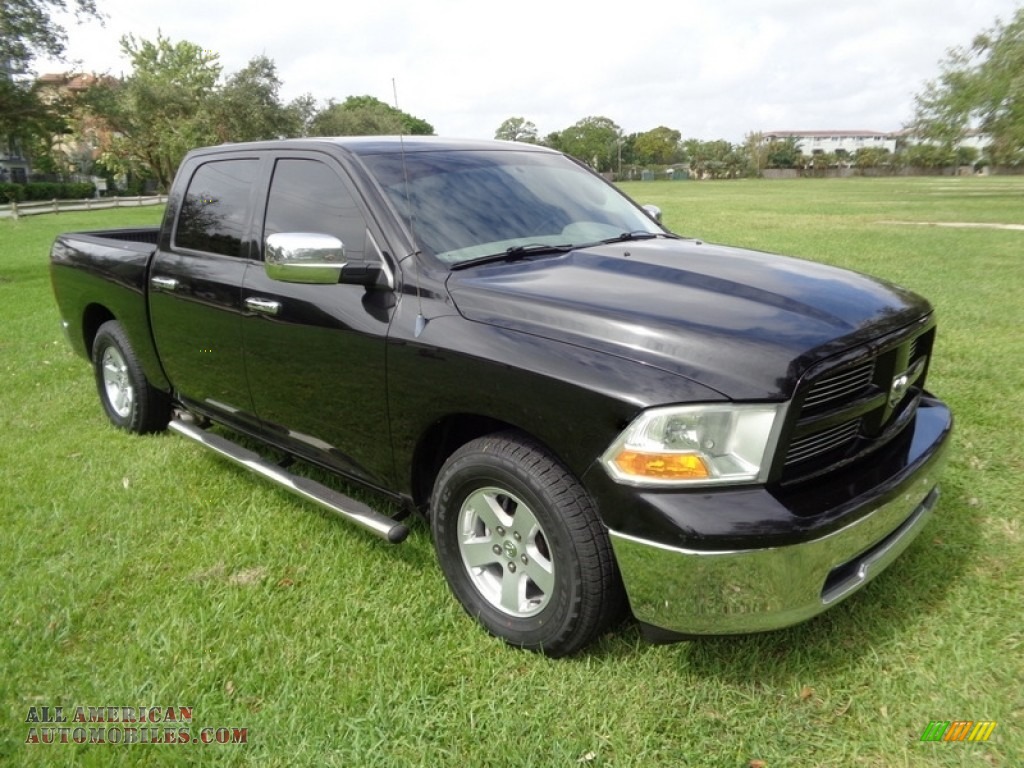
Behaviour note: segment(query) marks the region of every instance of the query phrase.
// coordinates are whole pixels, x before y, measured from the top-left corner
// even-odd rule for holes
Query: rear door
[[[179,212],[171,232],[164,236],[149,275],[149,303],[154,340],[163,368],[182,401],[196,408],[243,427],[256,425],[242,354],[242,284],[252,256],[253,211],[258,201],[257,191],[261,160],[256,155],[242,156],[209,155],[198,158],[181,169],[190,176],[184,196],[177,202]]]
[[[254,407],[265,431],[294,452],[375,485],[390,485],[393,468],[386,405],[385,340],[396,297],[393,290],[341,284],[317,285],[282,282],[268,278],[261,266],[247,270],[242,295],[243,307],[242,332],[245,361]],[[343,241],[346,262],[381,261],[381,235],[349,177],[334,157],[315,152],[279,153],[274,159],[259,240],[261,246],[268,235],[285,232],[310,232],[333,235]]]

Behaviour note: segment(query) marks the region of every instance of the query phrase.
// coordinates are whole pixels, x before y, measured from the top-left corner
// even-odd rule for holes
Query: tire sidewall
[[[567,632],[578,608],[581,577],[576,552],[570,535],[557,510],[557,504],[540,482],[510,459],[491,453],[458,457],[446,464],[438,478],[432,505],[432,528],[440,565],[453,592],[468,613],[476,618],[490,632],[515,645],[538,650],[554,643]],[[531,509],[544,532],[552,558],[555,576],[554,590],[547,605],[537,614],[527,617],[513,617],[499,610],[482,595],[472,581],[462,557],[459,545],[461,509],[466,500],[473,492],[486,487],[502,489],[517,497]]]

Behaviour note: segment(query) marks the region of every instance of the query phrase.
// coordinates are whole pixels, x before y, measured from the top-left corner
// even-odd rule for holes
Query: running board
[[[300,497],[313,502],[330,511],[393,543],[401,543],[410,533],[406,526],[375,511],[366,505],[313,480],[289,472],[282,468],[267,461],[257,454],[219,435],[173,418],[169,424],[169,429],[199,443],[220,455],[276,483]]]

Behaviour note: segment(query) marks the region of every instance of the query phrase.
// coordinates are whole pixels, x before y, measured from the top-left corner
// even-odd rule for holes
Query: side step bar
[[[257,454],[219,435],[177,419],[171,419],[169,429],[202,445],[220,455],[276,483],[295,494],[333,512],[392,543],[399,543],[405,540],[410,530],[404,525],[375,511],[366,505],[313,480],[293,474],[267,461]]]

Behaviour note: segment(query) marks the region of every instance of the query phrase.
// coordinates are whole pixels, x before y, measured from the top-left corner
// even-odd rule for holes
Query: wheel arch
[[[458,413],[448,415],[434,422],[420,437],[416,444],[411,470],[411,491],[415,507],[423,513],[427,511],[435,480],[446,460],[459,448],[475,439],[500,432],[515,432],[531,440],[558,459],[558,453],[535,435],[517,425],[492,417],[471,413]]]
[[[91,360],[93,344],[100,327],[108,321],[117,321],[130,341],[139,360],[146,378],[154,387],[170,394],[172,389],[157,355],[149,326],[148,313],[138,319],[131,308],[122,306],[115,310],[109,304],[94,301],[86,305],[81,314],[81,324],[76,335],[74,327],[70,328],[70,341],[79,348],[85,358]]]
[[[87,355],[91,353],[94,341],[100,327],[106,322],[118,319],[108,307],[97,303],[92,303],[84,307],[81,330],[82,339]]]

